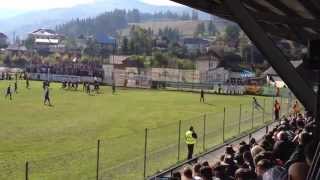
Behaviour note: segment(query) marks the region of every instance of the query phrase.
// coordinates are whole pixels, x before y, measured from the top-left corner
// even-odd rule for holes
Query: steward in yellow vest
[[[187,132],[186,131],[185,138],[188,149],[188,160],[191,159],[192,159],[193,152],[194,146],[195,143],[196,145],[197,135],[194,130],[192,126],[191,126]]]

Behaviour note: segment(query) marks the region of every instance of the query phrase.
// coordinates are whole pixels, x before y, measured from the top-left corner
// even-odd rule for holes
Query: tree
[[[132,18],[132,22],[137,23],[139,23],[141,19],[139,10],[137,9],[133,9],[131,17]]]
[[[202,22],[203,23],[199,23],[196,30],[195,35],[203,35],[205,32],[205,24]]]
[[[11,62],[12,64],[10,57],[8,56],[6,56],[3,62],[5,65],[10,66],[11,66]]]
[[[192,20],[199,20],[198,12],[195,10],[193,10],[192,13]]]
[[[28,49],[32,49],[32,48],[34,44],[34,40],[32,38],[28,37],[24,42],[25,47]]]
[[[126,54],[129,52],[129,41],[127,37],[125,36],[124,35],[122,42],[121,48],[123,53]]]
[[[181,17],[181,20],[190,20],[191,19],[189,13],[185,12],[184,12]]]
[[[168,65],[168,61],[167,57],[162,54],[163,53],[156,52],[154,55],[154,56],[153,60],[156,61],[152,64],[156,64],[161,67],[166,68]]]
[[[212,20],[211,20],[208,25],[208,34],[211,35],[216,35],[217,31],[217,29],[215,25]]]
[[[235,25],[230,25],[226,27],[225,32],[226,36],[226,40],[229,41],[234,40],[232,41],[237,40],[239,39],[240,30],[239,26]]]

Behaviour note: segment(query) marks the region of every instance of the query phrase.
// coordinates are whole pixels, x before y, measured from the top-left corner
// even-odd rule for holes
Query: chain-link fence
[[[292,99],[284,97],[257,97],[258,107],[255,103],[245,104],[240,104],[236,106],[226,107],[220,112],[203,114],[186,120],[178,120],[170,124],[157,128],[143,130],[119,137],[107,139],[102,139],[92,143],[91,147],[80,149],[72,152],[59,155],[45,159],[28,161],[24,164],[7,164],[4,162],[0,162],[0,179],[23,179],[30,180],[45,179],[49,180],[64,179],[95,179],[99,180],[110,179],[119,179],[123,180],[138,179],[143,179],[187,159],[187,147],[185,143],[185,133],[192,125],[198,136],[197,142],[194,150],[194,154],[199,154],[205,152],[211,148],[220,144],[229,139],[240,136],[242,133],[259,128],[270,122],[274,119],[273,110],[275,98],[281,103],[281,115],[287,114],[290,110]]]

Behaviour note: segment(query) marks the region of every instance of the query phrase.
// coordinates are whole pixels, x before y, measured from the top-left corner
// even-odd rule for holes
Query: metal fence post
[[[26,161],[25,168],[25,180],[29,180],[29,165],[28,161]]]
[[[242,112],[242,104],[240,104],[239,117],[239,123],[238,130],[238,134],[240,134],[241,130],[241,126]]]
[[[283,101],[282,95],[280,95],[280,108],[281,106],[279,113],[280,118],[279,116],[280,120],[282,116],[282,113],[283,105],[282,107],[283,103],[282,101]]]
[[[178,156],[177,158],[179,162],[180,158],[180,153],[181,139],[181,121],[182,123],[181,119],[179,122],[178,133],[178,152],[176,153],[178,153],[177,157]]]
[[[275,99],[274,95],[272,100],[271,107],[271,111],[272,121],[274,121],[274,107]]]
[[[288,116],[290,113],[290,108],[291,106],[290,101],[288,96],[287,101],[288,101],[287,114]]]
[[[251,129],[253,129],[254,123],[254,106],[252,102],[252,107],[251,120]]]
[[[222,131],[223,139],[222,137],[223,140],[223,144],[225,141],[225,125],[226,113],[226,109],[224,106],[224,113],[223,122]]]
[[[262,119],[264,125],[265,122],[265,113],[266,103],[266,99],[264,99],[263,104],[263,110]]]
[[[99,180],[99,168],[100,154],[100,140],[98,140],[97,143],[97,160],[96,164],[97,162],[96,167],[96,180]]]
[[[205,140],[206,132],[206,114],[204,114],[203,121],[203,153],[205,150],[205,142],[206,138]]]
[[[144,154],[144,167],[143,176],[145,180],[146,176],[146,169],[147,163],[146,165],[147,161],[146,163],[147,159],[147,142],[148,134],[148,130],[146,127],[145,132],[145,139]]]

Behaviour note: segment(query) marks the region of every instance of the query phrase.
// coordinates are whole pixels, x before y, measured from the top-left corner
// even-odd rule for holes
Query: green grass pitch
[[[148,142],[148,175],[161,168],[177,161],[174,145],[177,141],[178,121],[182,119],[182,134],[193,124],[201,139],[203,114],[208,112],[206,133],[213,133],[212,138],[208,137],[206,141],[206,149],[219,141],[221,130],[221,123],[223,108],[227,107],[227,118],[226,131],[231,133],[238,130],[230,126],[238,122],[239,104],[245,104],[242,116],[250,116],[250,110],[251,96],[230,96],[206,95],[207,104],[199,103],[199,94],[195,93],[154,90],[128,89],[118,89],[114,96],[110,87],[101,87],[101,93],[90,96],[82,92],[82,84],[78,91],[66,90],[61,89],[61,84],[52,83],[50,87],[53,107],[43,106],[42,82],[30,81],[30,89],[25,89],[25,81],[19,81],[18,94],[13,94],[13,100],[5,99],[5,90],[9,83],[13,86],[14,81],[0,81],[0,140],[0,179],[8,180],[23,179],[25,174],[25,162],[29,161],[30,179],[48,179],[52,180],[63,179],[73,180],[84,179],[95,179],[96,173],[96,148],[97,140],[101,138],[100,163],[100,179],[117,179],[119,174],[125,177],[120,179],[133,179],[142,175],[144,140],[144,129],[149,127]],[[184,142],[182,142],[180,159],[185,158]],[[242,129],[250,126],[249,120],[243,120]],[[201,152],[202,145],[198,145],[196,152]],[[257,99],[262,103],[262,97]],[[165,160],[164,164],[160,160]]]

